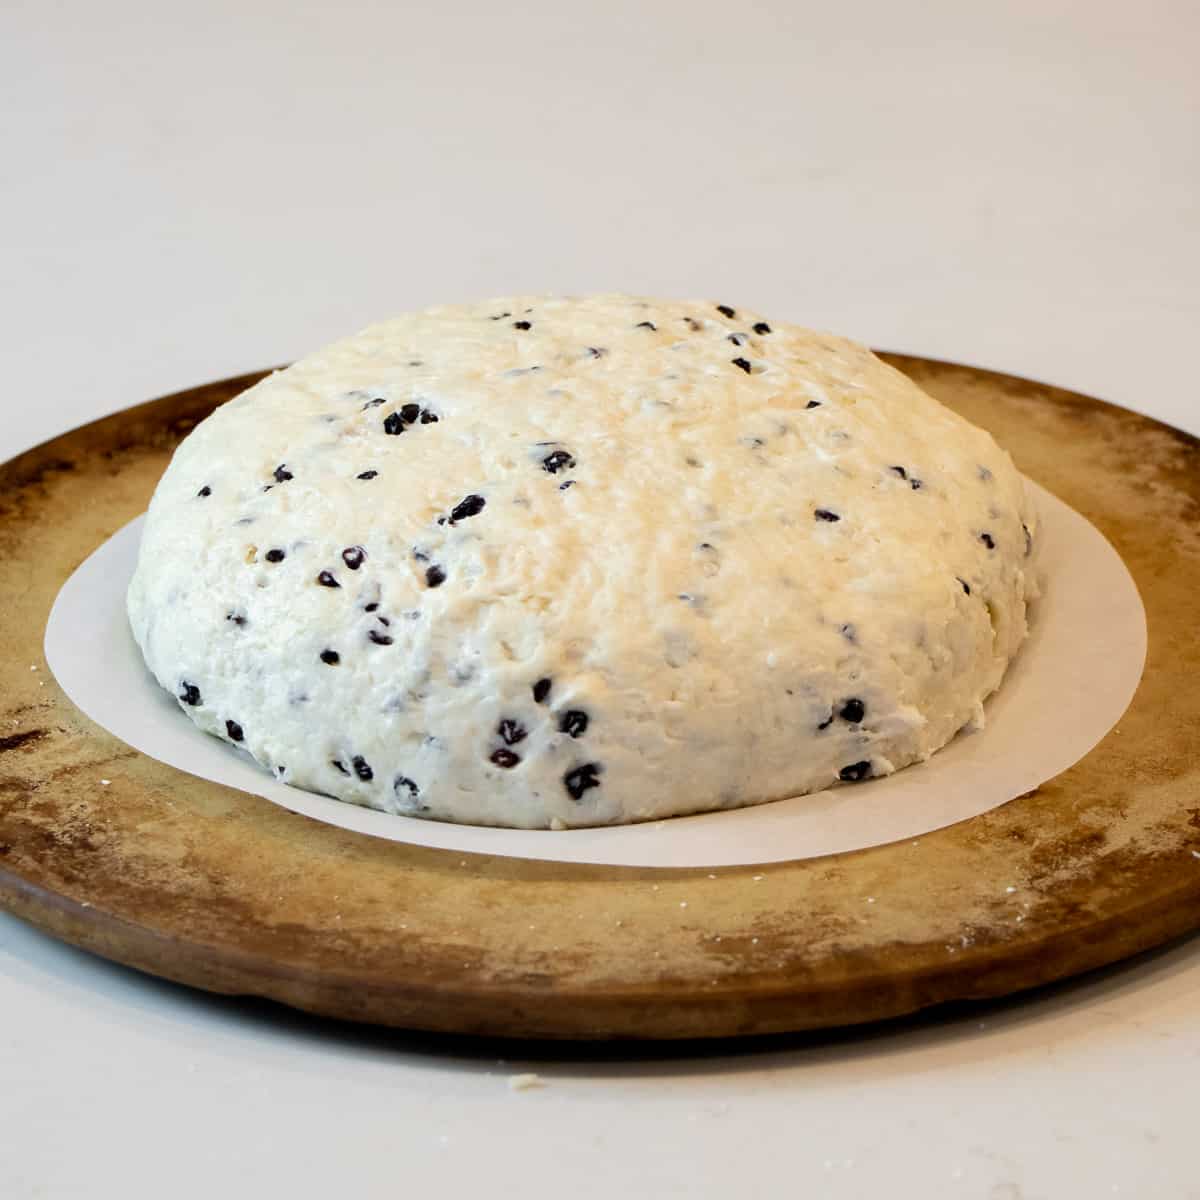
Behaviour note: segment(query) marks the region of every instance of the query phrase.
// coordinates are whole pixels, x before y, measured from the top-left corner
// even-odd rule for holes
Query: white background
[[[1200,257],[1199,16],[1187,2],[799,3],[794,0],[432,3],[9,3],[0,5],[0,315],[5,379],[0,394],[0,456],[128,403],[220,376],[287,360],[371,320],[412,306],[517,290],[624,290],[715,299],[846,332],[876,345],[1005,369],[1092,393],[1200,432],[1195,375]],[[260,1006],[210,999],[93,960],[0,918],[0,1197],[402,1196],[411,1191],[560,1197],[959,1196],[1001,1200],[1072,1196],[1200,1197],[1193,1133],[1200,1032],[1200,947],[1190,941],[1126,967],[1019,1002],[859,1034],[624,1062],[603,1051],[518,1062],[515,1052],[335,1028]],[[510,1093],[506,1076],[532,1068],[549,1086]]]

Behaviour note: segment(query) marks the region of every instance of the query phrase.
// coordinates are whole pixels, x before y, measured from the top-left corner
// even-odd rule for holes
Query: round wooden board
[[[82,716],[47,675],[41,649],[48,612],[61,583],[98,544],[143,510],[175,444],[200,418],[259,378],[247,376],[168,396],[69,433],[0,467],[0,905],[67,942],[151,973],[216,992],[265,996],[314,1013],[416,1029],[543,1038],[692,1038],[793,1031],[876,1020],[950,1000],[998,996],[1112,962],[1200,924],[1200,441],[1100,401],[1007,376],[922,359],[886,356],[934,395],[996,436],[1022,469],[1090,518],[1116,546],[1139,584],[1149,619],[1146,675],[1123,721],[1084,760],[1038,789],[980,817],[910,842],[794,863],[698,871],[612,868],[473,856],[382,841],[324,825],[252,796],[189,776],[141,755]]]

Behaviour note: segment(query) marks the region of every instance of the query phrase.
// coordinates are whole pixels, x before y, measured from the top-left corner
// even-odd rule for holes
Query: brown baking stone
[[[664,870],[571,865],[408,846],[331,827],[148,759],[88,720],[64,697],[45,667],[41,649],[49,609],[62,583],[92,550],[144,509],[175,444],[197,421],[260,377],[244,376],[168,396],[74,430],[0,467],[0,906],[63,940],[134,968],[211,991],[267,997],[312,1013],[422,1030],[565,1039],[712,1037],[801,1030],[871,1021],[946,1001],[1001,996],[1120,959],[1200,926],[1200,441],[1100,401],[1009,376],[929,360],[889,355],[887,359],[960,414],[991,431],[1024,471],[1089,518],[1114,544],[1137,582],[1147,610],[1149,645],[1145,676],[1121,723],[1083,760],[1037,789],[979,817],[911,841],[821,858],[757,867]]]

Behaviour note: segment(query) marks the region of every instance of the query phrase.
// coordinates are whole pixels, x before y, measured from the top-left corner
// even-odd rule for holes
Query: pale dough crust
[[[981,713],[1025,636],[1037,520],[1018,471],[994,442],[857,344],[721,305],[603,296],[578,299],[531,297],[432,309],[376,325],[275,374],[218,410],[182,443],[154,495],[128,603],[132,628],[151,670],[201,729],[235,741],[293,785],[392,812],[454,821],[536,828],[625,822],[769,801],[887,772],[928,757]]]

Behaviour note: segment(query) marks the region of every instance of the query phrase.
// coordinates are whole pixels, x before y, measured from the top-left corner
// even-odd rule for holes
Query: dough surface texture
[[[275,373],[213,413],[180,444],[154,495],[128,600],[132,629],[150,670],[202,730],[237,743],[289,784],[388,812],[436,819],[527,828],[599,825],[750,805],[878,776],[926,758],[974,721],[1025,637],[1038,522],[1018,471],[989,435],[949,411],[860,345],[724,305],[615,297],[521,297],[424,311],[375,325]]]

